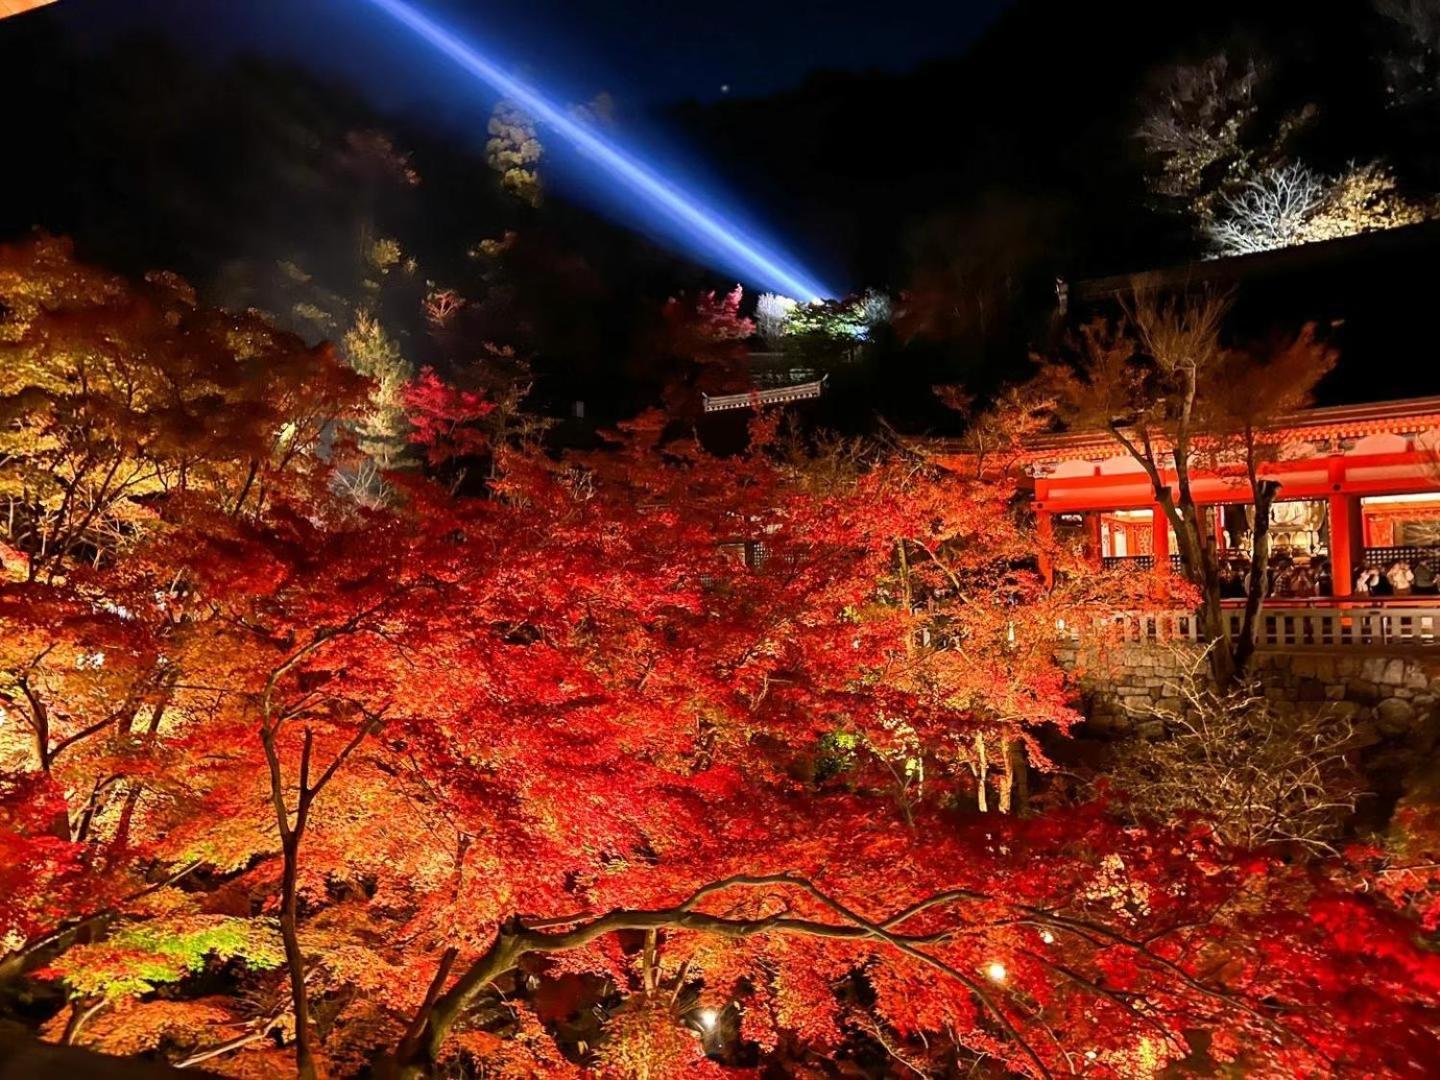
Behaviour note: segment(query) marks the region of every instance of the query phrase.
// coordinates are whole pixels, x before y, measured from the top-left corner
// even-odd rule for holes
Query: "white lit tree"
[[[1282,248],[1305,242],[1307,224],[1329,197],[1330,186],[1326,180],[1302,164],[1294,163],[1266,170],[1246,180],[1237,192],[1220,197],[1215,215],[1202,226],[1202,231],[1214,254],[1220,256],[1246,254]]]
[[[784,336],[797,305],[796,300],[774,293],[766,292],[758,297],[754,321],[762,337],[768,341],[775,341]]]
[[[1214,214],[1201,226],[1215,256],[1244,254],[1334,239],[1421,223],[1434,215],[1434,205],[1418,202],[1401,193],[1391,170],[1380,161],[1359,165],[1353,163],[1336,179],[1327,178],[1298,163],[1267,170],[1247,180],[1236,193],[1221,196]]]

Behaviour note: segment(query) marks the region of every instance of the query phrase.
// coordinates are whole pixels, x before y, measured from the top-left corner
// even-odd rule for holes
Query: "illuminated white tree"
[[[796,300],[774,293],[762,293],[758,299],[754,320],[762,337],[769,341],[779,340],[784,335],[797,304]]]
[[[1296,163],[1267,170],[1247,180],[1234,195],[1221,195],[1215,215],[1201,228],[1216,256],[1238,255],[1283,248],[1307,241],[1306,225],[1330,195],[1330,184],[1303,164]]]
[[[871,288],[866,290],[860,300],[860,304],[865,322],[869,327],[873,328],[890,322],[893,314],[893,304],[891,298],[886,294],[876,289]]]

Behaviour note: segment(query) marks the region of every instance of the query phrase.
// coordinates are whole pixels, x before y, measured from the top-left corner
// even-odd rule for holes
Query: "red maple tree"
[[[134,320],[155,289],[98,276],[42,243],[0,253],[0,339],[11,358],[2,392],[20,422],[0,474],[26,507],[5,542],[19,554],[0,589],[6,769],[0,788],[0,976],[64,991],[45,1034],[113,1053],[149,1053],[235,1075],[425,1075],[449,1066],[502,1075],[704,1076],[769,1065],[797,1076],[844,1068],[1132,1077],[1176,1069],[1261,1075],[1431,1076],[1436,1065],[1440,960],[1419,944],[1410,914],[1375,900],[1359,860],[1333,867],[1227,850],[1199,822],[1127,828],[1091,805],[1022,816],[1020,782],[1079,716],[1053,647],[1111,588],[1074,565],[1054,588],[1037,572],[1038,543],[1002,479],[951,473],[913,455],[836,443],[796,447],[762,417],[745,453],[717,458],[692,440],[667,441],[657,413],[623,426],[602,451],[560,457],[503,446],[485,490],[460,496],[439,478],[397,474],[385,506],[358,506],[329,478],[350,454],[334,421],[363,406],[366,388],[333,360],[250,319],[207,310],[169,282],[164,316]],[[485,403],[427,377],[412,394],[415,434],[436,470],[466,452]],[[191,374],[175,410],[86,388],[91,357],[119,357],[158,403],[175,363],[205,354],[215,392]],[[102,438],[96,416],[142,433],[237,409],[248,419],[232,437]],[[165,476],[98,501],[72,477],[105,453],[118,475]]]

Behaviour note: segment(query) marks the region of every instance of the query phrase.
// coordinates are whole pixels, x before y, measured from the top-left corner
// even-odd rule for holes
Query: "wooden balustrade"
[[[1440,606],[1331,604],[1327,605],[1265,606],[1259,617],[1256,637],[1258,649],[1440,648]],[[1136,611],[1119,613],[1109,620],[1109,628],[1118,640],[1132,643],[1197,642],[1201,639],[1198,619],[1190,611]],[[1244,611],[1233,608],[1226,610],[1231,635],[1239,635]]]

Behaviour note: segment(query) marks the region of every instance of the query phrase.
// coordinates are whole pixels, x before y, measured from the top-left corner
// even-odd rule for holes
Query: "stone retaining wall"
[[[1440,656],[1425,653],[1381,654],[1346,650],[1333,652],[1264,652],[1257,655],[1254,669],[1268,696],[1279,710],[1328,707],[1381,737],[1410,734],[1432,717],[1440,700]],[[1176,707],[1176,688],[1188,668],[1200,660],[1199,647],[1185,642],[1172,645],[1144,644],[1109,645],[1102,650],[1080,649],[1064,658],[1069,666],[1079,669],[1087,716],[1096,734],[1127,734],[1145,726],[1145,715],[1155,704]]]

